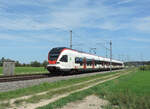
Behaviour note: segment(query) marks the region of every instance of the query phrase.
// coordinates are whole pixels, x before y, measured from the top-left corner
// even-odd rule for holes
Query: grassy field
[[[37,108],[40,109],[54,109],[63,107],[65,105],[70,102],[74,102],[75,101],[84,99],[85,97],[93,94],[98,96],[101,98],[108,100],[111,103],[106,106],[104,106],[104,109],[150,109],[150,71],[143,71],[139,70],[135,69],[137,70],[129,70],[121,71],[122,73],[124,72],[133,71],[128,74],[120,77],[120,78],[103,83],[83,91],[77,92],[56,101],[45,106]],[[32,95],[33,93],[33,96],[27,99],[22,99],[14,101],[16,105],[20,105],[24,102],[29,103],[37,103],[42,100],[45,99],[50,99],[54,95],[66,93],[74,90],[82,88],[96,82],[100,81],[102,79],[99,79],[99,78],[107,75],[116,74],[116,72],[112,72],[114,73],[103,74],[99,74],[92,76],[78,78],[66,80],[63,80],[51,83],[45,83],[27,88],[19,89],[15,91],[6,92],[0,93],[0,101],[7,100],[9,101],[12,98],[20,97],[26,95]],[[72,87],[54,91],[50,91],[53,89],[60,88],[64,88],[64,87],[73,85],[78,83],[82,83],[93,79],[97,79],[98,78],[99,80],[98,80],[81,85],[76,86],[72,86]],[[8,103],[0,104],[0,107],[7,107],[10,105],[9,102]],[[49,91],[45,94],[41,95],[34,95],[37,93],[42,92],[46,92],[44,91]]]
[[[127,91],[135,94],[143,96],[144,95],[150,95],[150,71],[136,71],[138,72],[133,72],[133,73],[125,77],[115,81],[114,82],[109,89],[110,90],[114,93],[117,92]]]
[[[38,73],[44,73],[48,72],[46,68],[45,70],[44,67],[16,67],[15,70],[15,74],[25,74]],[[0,74],[2,74],[2,67],[0,67]]]
[[[83,99],[84,98],[87,96],[94,94],[100,97],[101,98],[106,99],[111,103],[103,108],[108,109],[150,109],[150,71],[141,71],[137,70],[129,74],[130,75],[123,76],[118,79],[113,80],[96,86],[83,91],[78,92],[70,95],[57,101],[47,105],[43,107],[37,108],[40,109],[51,109],[60,108],[67,104],[67,103],[72,102]]]
[[[116,73],[122,73],[120,72],[111,72],[109,73],[103,74],[99,74],[91,76],[76,78],[72,79],[64,80],[59,81],[50,83],[42,83],[42,84],[30,87],[21,89],[18,89],[14,91],[4,92],[0,93],[0,102],[3,101],[8,101],[8,103],[2,103],[2,104],[0,103],[0,108],[4,109],[10,106],[9,101],[10,99],[15,98],[16,98],[28,95],[32,95],[32,97],[27,99],[16,100],[15,103],[16,105],[17,103],[17,105],[22,103],[23,102],[31,103],[36,102],[36,103],[43,99],[48,99],[52,97],[53,95],[58,94],[64,93],[74,90],[79,89],[99,81],[103,79],[101,77],[107,76],[109,75],[111,76],[113,74],[117,75],[115,74],[119,75]],[[73,86],[72,85],[85,82],[90,80],[94,80],[95,81],[93,81],[76,86],[75,87]],[[49,91],[46,94],[42,95],[36,95],[35,97],[35,94],[42,92],[46,92],[44,91]],[[70,88],[66,88],[63,87],[69,87],[67,86],[71,86]],[[57,89],[58,88],[64,88],[60,90]],[[54,89],[56,89],[58,90],[54,91],[51,91]],[[96,78],[98,80],[95,80]],[[124,72],[123,70],[122,72]]]
[[[2,67],[0,67],[0,74],[2,74]]]
[[[118,72],[110,72],[112,73],[100,74],[99,74],[91,76],[76,78],[65,80],[58,81],[50,83],[44,83],[30,87],[26,88],[18,89],[14,91],[2,92],[0,92],[0,101],[4,100],[8,100],[14,98],[20,97],[22,96],[29,95],[42,92],[53,89],[63,87],[65,87],[69,85],[73,85],[74,84],[83,82],[94,79],[108,75],[115,74]]]

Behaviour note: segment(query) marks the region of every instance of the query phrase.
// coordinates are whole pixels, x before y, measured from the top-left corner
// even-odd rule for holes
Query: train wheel
[[[75,70],[71,70],[70,73],[71,75],[76,73],[76,71]]]
[[[56,75],[57,73],[53,71],[50,71],[51,76],[52,75]]]

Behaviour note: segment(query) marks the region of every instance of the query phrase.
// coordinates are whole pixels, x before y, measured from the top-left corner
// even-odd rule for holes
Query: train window
[[[80,58],[78,57],[75,58],[75,63],[80,63]]]
[[[107,62],[108,67],[110,64],[110,62]]]
[[[58,58],[59,54],[52,54],[49,56],[49,60],[56,60]]]
[[[104,60],[102,63],[103,67],[105,64]]]
[[[67,55],[63,55],[60,60],[62,62],[68,62],[68,56]]]
[[[89,66],[91,66],[92,62],[92,60],[90,59],[86,59],[86,64]]]
[[[99,60],[95,60],[95,64],[98,65],[102,64],[101,63]]]
[[[78,64],[82,65],[83,63],[83,58],[76,57],[75,59],[75,63]]]
[[[101,65],[103,64],[103,62],[99,60],[96,60],[96,64]]]
[[[53,48],[49,53],[49,60],[53,61],[54,60],[58,60],[56,59],[60,56],[59,55],[64,48],[65,47],[62,47],[58,48]]]
[[[98,62],[100,63],[98,64],[103,65],[103,62],[101,61]]]
[[[107,65],[109,63],[105,61],[104,60],[104,65]]]

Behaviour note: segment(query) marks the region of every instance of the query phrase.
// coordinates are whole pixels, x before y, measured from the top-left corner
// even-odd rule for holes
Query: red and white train
[[[62,73],[66,72],[70,73],[75,72],[85,72],[94,71],[109,70],[110,68],[110,59],[99,56],[94,55],[82,52],[68,48],[62,47],[57,47],[59,48],[54,48],[49,52],[48,56],[48,60],[49,64],[47,66],[48,71],[52,73]],[[120,69],[124,68],[124,66],[123,62],[115,60],[112,60],[112,70],[116,69]]]

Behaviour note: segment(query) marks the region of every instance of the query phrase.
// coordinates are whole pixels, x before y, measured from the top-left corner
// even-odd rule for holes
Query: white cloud
[[[91,7],[88,5],[87,5],[89,1],[87,0],[82,0],[84,1],[79,0],[75,0],[65,5],[57,7],[58,6],[53,6],[53,10],[47,7],[47,8],[49,11],[48,13],[44,13],[41,15],[38,14],[33,16],[34,15],[23,14],[23,13],[20,15],[14,13],[10,14],[10,13],[5,14],[1,14],[0,28],[15,30],[37,30],[55,28],[60,28],[67,29],[74,28],[87,27],[94,28],[99,26],[99,25],[103,25],[104,27],[101,26],[100,27],[109,30],[114,30],[119,29],[117,24],[114,23],[116,22],[110,22],[108,23],[106,19],[107,19],[113,16],[113,17],[122,14],[122,10],[124,13],[124,9],[120,8],[121,9],[116,9],[113,7],[106,5],[103,4],[103,1],[101,1],[97,2],[96,6],[92,7]],[[24,1],[20,2],[16,0],[17,1],[15,3],[31,4],[34,3],[32,4],[36,3],[34,2]],[[100,20],[104,20],[104,22],[99,22]],[[47,1],[42,1],[44,3],[49,1],[45,0]],[[40,3],[42,4],[40,5],[48,5]],[[38,17],[39,23],[37,20]],[[7,18],[7,14],[9,15]],[[38,1],[38,2],[42,2],[40,1]]]
[[[146,17],[138,18],[134,19],[132,26],[136,29],[143,32],[147,32],[150,33],[150,16],[148,16]]]
[[[19,35],[13,35],[0,33],[0,39],[3,40],[7,40],[19,42],[35,42],[35,40],[31,40],[31,38],[27,36]]]
[[[105,22],[99,26],[100,29],[104,29],[112,31],[121,29],[121,27],[118,27],[120,26],[115,23],[111,22]]]
[[[144,38],[132,37],[128,39],[131,40],[139,42],[145,42],[150,43],[150,39]],[[142,37],[142,36],[141,35],[141,37]]]
[[[136,0],[121,0],[116,4],[123,4],[130,3]]]
[[[2,4],[6,6],[19,5],[28,5],[37,6],[46,5],[46,6],[54,2],[57,2],[59,0],[35,0],[37,1],[33,0],[20,0],[22,1],[18,0],[13,0],[13,2],[11,2],[8,0],[2,0],[1,2],[0,0],[0,4]]]
[[[56,0],[46,0],[40,1],[42,0],[33,1],[25,0],[19,1],[21,0],[15,0],[14,2],[10,4],[17,5],[23,4],[26,5],[33,5],[44,6],[48,11],[45,12],[41,14],[31,15],[27,13],[29,12],[19,14],[17,13],[10,13],[0,10],[1,14],[0,15],[0,29],[19,30],[42,30],[46,29],[59,28],[65,30],[74,29],[78,29],[82,27],[85,28],[95,28],[104,29],[110,31],[114,31],[122,29],[134,29],[139,30],[143,32],[149,32],[150,30],[148,27],[150,27],[150,21],[149,17],[141,19],[136,19],[128,17],[129,14],[129,16],[136,12],[136,8],[130,7],[116,7],[102,3],[105,1],[93,1],[93,3],[95,3],[93,7],[88,4],[90,0],[74,0],[70,2],[64,2],[64,4],[58,6],[56,5],[51,5],[55,2],[59,2]],[[135,0],[120,0],[119,4],[124,3],[132,2]],[[3,1],[6,5],[10,3],[6,0],[5,2]],[[124,15],[127,18],[123,18]],[[1,6],[4,8],[5,5]],[[123,20],[125,19],[126,21]]]

